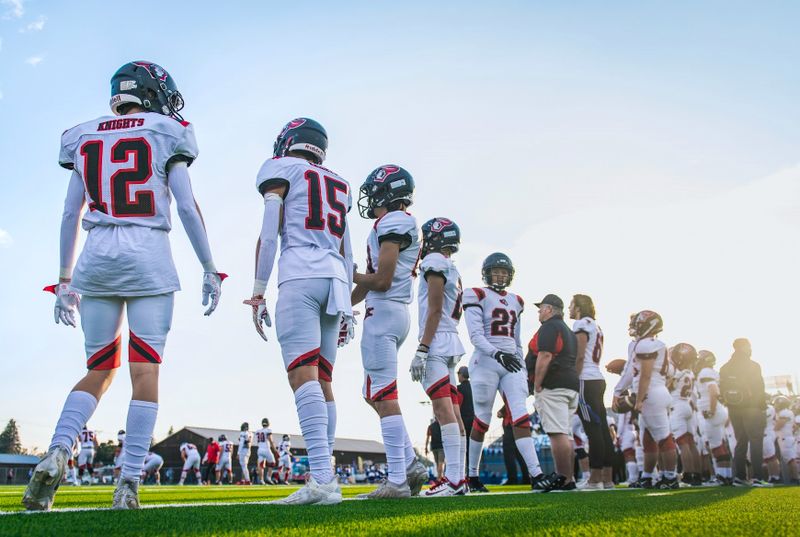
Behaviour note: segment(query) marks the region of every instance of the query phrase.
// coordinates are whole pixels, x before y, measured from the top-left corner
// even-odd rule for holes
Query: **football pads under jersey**
[[[412,215],[403,211],[391,211],[375,221],[367,240],[367,273],[377,272],[380,247],[384,240],[399,243],[400,251],[390,289],[384,292],[369,290],[366,299],[382,299],[398,301],[408,304],[413,301],[413,283],[414,271],[420,251],[419,231],[416,220]]]
[[[464,354],[464,349],[458,337],[457,326],[462,314],[462,287],[459,273],[452,261],[440,253],[432,252],[425,256],[420,265],[420,277],[418,302],[419,308],[419,337],[421,338],[424,331],[428,309],[428,287],[427,278],[432,274],[437,274],[445,278],[444,295],[441,319],[430,346],[429,354],[439,356],[460,356]]]
[[[499,292],[487,287],[482,288],[467,288],[463,294],[463,308],[466,314],[466,320],[473,345],[483,353],[492,356],[497,350],[520,355],[519,324],[521,315],[524,310],[524,302],[520,297],[512,293],[504,292]]]
[[[284,198],[281,232],[281,253],[278,264],[279,268],[278,284],[295,279],[322,278],[335,278],[349,283],[347,270],[352,271],[352,266],[346,269],[344,259],[340,252],[344,235],[347,231],[346,216],[353,204],[349,183],[333,172],[300,158],[290,157],[276,157],[266,161],[258,172],[256,186],[261,194],[271,188],[283,186],[287,189]]]
[[[577,359],[583,359],[583,368],[580,375],[580,379],[585,380],[603,380],[604,378],[599,366],[602,355],[603,345],[603,333],[596,321],[590,317],[584,317],[575,321],[572,328],[574,333],[584,333],[588,339],[583,358],[582,356]]]
[[[661,341],[651,337],[633,341],[629,345],[629,360],[633,360],[633,391],[638,393],[642,362],[648,360],[654,360],[649,389],[657,387],[666,387],[667,379],[669,372],[669,363],[667,359],[667,349],[665,344]]]

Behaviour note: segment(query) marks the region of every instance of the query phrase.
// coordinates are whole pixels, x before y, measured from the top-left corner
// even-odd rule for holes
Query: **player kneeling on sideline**
[[[264,295],[274,264],[279,232],[281,237],[276,314],[276,330],[289,383],[293,391],[301,430],[308,454],[310,476],[303,487],[288,497],[273,503],[280,505],[336,504],[342,502],[341,489],[334,475],[331,463],[336,424],[336,407],[333,395],[332,380],[340,329],[345,327],[348,340],[352,335],[353,320],[350,295],[354,268],[347,219],[352,200],[349,184],[334,172],[321,166],[326,156],[328,141],[326,130],[319,123],[307,118],[299,118],[287,123],[274,143],[274,157],[263,164],[257,175],[256,186],[264,201],[262,228],[258,242],[253,296],[245,302],[252,307],[253,319],[257,332],[266,340],[262,324],[271,325]]]
[[[462,290],[460,276],[450,256],[458,251],[460,243],[460,230],[454,222],[445,218],[434,218],[422,225],[423,244],[421,254],[419,292],[418,298],[420,335],[418,348],[412,362],[410,370],[413,381],[420,381],[431,400],[435,417],[441,425],[442,441],[445,457],[445,475],[422,495],[428,497],[462,495],[468,491],[464,473],[464,466],[466,455],[466,439],[457,403],[458,392],[456,387],[455,366],[464,353],[464,349],[458,337],[457,326],[462,314]]]
[[[463,307],[471,341],[475,348],[469,366],[475,415],[469,441],[468,483],[470,492],[489,492],[479,478],[478,472],[485,434],[488,430],[496,394],[500,393],[511,416],[516,447],[524,460],[531,478],[531,486],[534,491],[544,491],[548,483],[541,469],[531,433],[530,419],[526,405],[528,390],[519,327],[525,303],[522,298],[505,290],[513,282],[514,268],[510,258],[502,253],[493,253],[484,260],[482,268],[484,287],[467,289],[463,296]]]
[[[359,212],[363,218],[376,219],[367,240],[367,270],[365,274],[355,273],[351,304],[356,305],[366,298],[366,310],[361,347],[364,374],[363,397],[379,416],[388,465],[388,476],[376,490],[358,497],[365,498],[403,498],[418,495],[427,478],[427,471],[417,458],[403,420],[398,400],[397,379],[397,354],[407,335],[410,327],[408,305],[413,299],[413,276],[420,250],[419,233],[415,217],[405,211],[412,203],[415,184],[410,173],[397,165],[384,165],[372,171],[360,189]],[[344,332],[340,337],[340,344],[346,336]]]
[[[271,470],[265,473],[265,467],[268,466],[271,468],[275,466],[276,461],[273,452],[275,448],[269,421],[267,418],[262,418],[262,428],[256,431],[255,436],[257,444],[257,468],[259,480],[263,484],[275,484],[270,476]]]
[[[126,423],[125,459],[112,501],[115,509],[139,508],[138,487],[144,459],[147,453],[158,412],[158,375],[167,335],[172,321],[174,294],[180,287],[169,244],[171,198],[176,200],[179,215],[203,268],[203,304],[210,304],[205,314],[210,315],[218,305],[223,275],[216,272],[202,218],[193,196],[188,171],[198,152],[193,129],[179,114],[184,101],[171,76],[158,65],[139,61],[126,64],[111,77],[111,106],[113,113],[124,118],[102,117],[79,125],[63,133],[59,164],[72,171],[62,218],[59,284],[47,288],[56,294],[55,321],[76,327],[76,313],[80,312],[89,371],[67,397],[47,454],[35,469],[22,501],[29,510],[49,510],[76,436],[94,412],[120,364],[122,316],[127,313],[132,394]],[[86,204],[89,210],[83,216],[83,228],[89,230],[84,247],[72,274],[80,216]]]

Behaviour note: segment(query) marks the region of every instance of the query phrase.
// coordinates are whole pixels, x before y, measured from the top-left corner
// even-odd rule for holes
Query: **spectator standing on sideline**
[[[574,478],[574,460],[572,440],[571,417],[577,410],[579,398],[579,381],[576,369],[577,339],[575,335],[563,320],[564,305],[562,300],[554,294],[548,294],[538,303],[540,327],[529,344],[529,352],[533,358],[525,362],[534,365],[534,384],[535,406],[541,418],[544,431],[550,438],[556,470],[548,490],[570,491],[576,489]]]
[[[515,485],[519,483],[517,469],[517,464],[521,468],[522,476],[521,484],[530,484],[530,474],[526,463],[517,447],[512,416],[505,405],[497,412],[497,417],[502,419],[503,433],[503,442],[502,440],[504,462],[506,467],[507,479],[504,485]]]
[[[469,438],[471,433],[474,419],[474,411],[472,394],[472,390],[469,378],[469,371],[467,366],[461,366],[457,371],[459,383],[457,389],[461,395],[462,401],[460,407],[460,412],[466,433],[466,437]],[[468,464],[469,456],[469,442],[467,442],[467,462],[464,464]]]
[[[749,340],[740,337],[733,342],[734,353],[729,361],[720,368],[720,392],[725,404],[728,408],[730,421],[734,430],[736,444],[734,452],[735,484],[743,485],[747,483],[747,474],[746,465],[748,449],[752,463],[753,486],[766,486],[763,469],[763,437],[766,425],[766,402],[764,396],[765,388],[760,365],[751,359],[752,350]]]
[[[215,476],[216,470],[216,466],[219,460],[220,450],[220,444],[212,437],[210,436],[203,460],[205,466],[203,472],[203,479],[205,483],[210,484],[212,483],[212,477]]]
[[[435,418],[432,418],[426,434],[425,453],[427,457],[429,451],[429,447],[433,455],[436,469],[437,480],[442,480],[444,469],[444,452],[441,434],[441,426]]]
[[[588,440],[588,449],[590,473],[588,481],[583,487],[587,490],[601,490],[605,488],[613,488],[612,471],[614,449],[607,420],[604,398],[606,383],[599,366],[603,348],[603,332],[595,320],[596,314],[592,298],[586,295],[575,294],[569,307],[570,318],[574,320],[573,328],[577,342],[576,369],[579,376],[580,396],[578,413]]]

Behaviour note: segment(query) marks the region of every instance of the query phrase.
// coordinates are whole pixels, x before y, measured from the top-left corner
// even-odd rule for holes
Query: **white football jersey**
[[[375,221],[367,240],[367,273],[375,273],[378,268],[378,260],[381,243],[387,240],[399,243],[401,248],[390,289],[384,292],[369,291],[366,298],[392,300],[408,304],[413,301],[413,277],[420,250],[419,232],[416,220],[411,214],[403,211],[391,211]]]
[[[94,450],[95,444],[95,432],[91,430],[87,430],[83,429],[79,434],[81,449]]]
[[[345,267],[344,259],[340,252],[347,227],[346,217],[352,205],[351,191],[348,182],[326,168],[295,157],[277,157],[266,161],[257,174],[256,187],[262,193],[273,186],[285,186],[287,190],[284,198],[278,283],[296,279],[321,278],[335,278],[348,283],[348,271],[352,271],[352,267]]]
[[[497,350],[518,355],[522,353],[520,340],[519,327],[520,318],[524,310],[524,300],[514,293],[496,291],[488,287],[466,289],[463,294],[463,308],[465,312],[471,341],[476,348],[486,355],[493,356]]]
[[[669,373],[669,362],[667,359],[667,347],[663,342],[652,337],[631,341],[629,345],[629,358],[633,363],[633,378],[632,382],[634,394],[638,392],[642,360],[654,360],[649,389],[651,390],[657,387],[664,387],[666,390],[666,385]]]
[[[282,457],[287,456],[291,456],[291,440],[282,440],[278,448],[279,455]]]
[[[603,380],[604,378],[599,366],[602,355],[604,338],[602,330],[593,318],[589,317],[584,317],[575,321],[572,329],[576,334],[583,333],[588,337],[587,343],[583,359],[583,367],[580,376],[580,380]]]
[[[250,448],[252,441],[252,433],[248,431],[241,431],[240,433],[238,447],[240,452],[247,450]]]
[[[220,442],[220,452],[222,456],[228,456],[232,454],[234,445],[232,441],[228,440]]]
[[[795,416],[791,409],[786,409],[778,411],[776,415],[776,420],[786,420],[783,425],[780,429],[776,431],[779,438],[788,438],[793,437],[793,432],[794,420]]]
[[[459,273],[452,260],[437,252],[433,252],[426,255],[420,265],[420,275],[418,303],[419,309],[419,337],[422,337],[427,317],[428,305],[428,291],[427,276],[431,273],[439,274],[445,278],[443,307],[441,319],[429,349],[429,354],[437,356],[461,356],[465,352],[458,336],[457,326],[462,314],[462,287]]]
[[[199,454],[197,448],[194,444],[190,443],[183,443],[180,448],[181,453],[188,458],[188,457]]]
[[[697,381],[698,401],[697,399],[698,409],[701,411],[709,410],[711,406],[711,399],[709,391],[709,386],[712,384],[719,386],[719,373],[711,368],[704,368],[697,374]]]
[[[694,384],[694,373],[689,369],[685,369],[683,370],[674,370],[671,381],[671,393],[673,402],[682,401],[689,401],[693,398]]]
[[[268,447],[269,443],[269,438],[272,433],[270,428],[265,427],[260,429],[256,431],[255,436],[257,444],[259,448],[264,448]]]
[[[774,408],[772,405],[768,404],[765,411],[766,415],[766,424],[764,436],[771,438],[774,440],[776,431],[774,430],[776,413]]]

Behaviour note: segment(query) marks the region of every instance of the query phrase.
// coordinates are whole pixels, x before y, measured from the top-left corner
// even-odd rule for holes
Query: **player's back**
[[[458,338],[458,324],[462,315],[462,286],[459,273],[452,260],[437,252],[431,252],[424,257],[420,264],[420,278],[418,302],[419,306],[419,322],[420,338],[424,331],[428,309],[428,285],[427,278],[432,274],[437,274],[445,279],[442,312],[441,318],[435,335],[431,343],[429,353],[433,355],[446,356],[464,355],[464,350]]]
[[[268,443],[268,439],[272,432],[270,428],[264,428],[257,430],[255,435],[257,444],[262,447]]]
[[[283,206],[283,219],[281,229],[281,255],[279,259],[279,284],[294,279],[323,278],[336,278],[347,283],[348,278],[341,253],[343,239],[346,232],[346,216],[352,204],[350,185],[335,173],[323,167],[295,157],[276,157],[266,161],[259,170],[256,185],[262,194],[274,187],[281,186],[286,188]]]
[[[409,213],[397,210],[389,212],[375,221],[367,241],[367,273],[373,273],[377,271],[380,246],[386,240],[399,243],[400,251],[390,288],[384,292],[370,290],[367,295],[367,299],[380,299],[397,301],[408,304],[413,301],[413,280],[415,267],[417,263],[420,250],[419,231],[415,217]]]
[[[585,334],[587,338],[587,342],[583,356],[578,356],[577,360],[583,360],[583,368],[581,374],[581,378],[585,380],[601,380],[604,378],[599,366],[602,356],[604,338],[603,333],[596,320],[587,316],[575,321],[572,329],[576,334],[581,333]]]
[[[485,337],[494,347],[505,352],[517,353],[517,334],[519,320],[524,308],[524,303],[518,295],[505,291],[499,292],[487,287],[466,289],[463,294],[463,307],[477,306],[482,313],[483,325],[483,333]]]
[[[88,430],[84,430],[80,432],[81,446],[82,449],[94,449],[95,434],[94,431]]]

